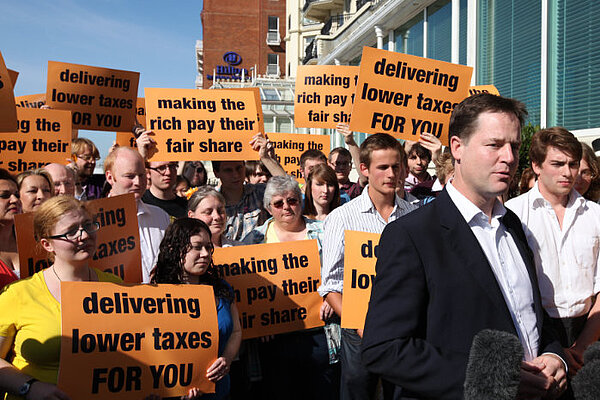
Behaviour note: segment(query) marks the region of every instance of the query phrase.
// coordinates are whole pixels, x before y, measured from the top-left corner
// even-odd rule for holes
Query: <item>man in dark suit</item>
[[[518,101],[482,93],[466,99],[455,108],[450,123],[450,147],[455,163],[454,179],[432,203],[388,225],[382,234],[376,271],[377,275],[372,292],[362,345],[362,360],[368,369],[402,388],[405,399],[462,399],[465,374],[470,347],[474,336],[484,328],[510,332],[518,336],[524,348],[525,359],[522,363],[519,398],[557,398],[566,387],[566,374],[560,346],[556,340],[541,305],[532,256],[518,218],[496,199],[508,189],[517,166],[521,127],[526,113],[524,105]]]

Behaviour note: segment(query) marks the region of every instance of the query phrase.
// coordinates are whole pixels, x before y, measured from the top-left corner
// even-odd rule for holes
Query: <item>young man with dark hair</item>
[[[518,337],[523,347],[525,361],[521,365],[517,398],[557,398],[566,387],[566,371],[561,348],[551,327],[551,323],[541,304],[535,273],[535,265],[519,220],[510,210],[506,210],[497,197],[507,190],[518,165],[521,129],[526,113],[524,105],[515,100],[483,93],[469,97],[455,107],[449,125],[450,149],[455,162],[454,178],[434,201],[387,226],[380,239],[375,281],[372,289],[362,345],[362,359],[368,370],[401,387],[403,399],[462,399],[469,353],[474,336],[485,329],[508,332]]]
[[[172,220],[187,216],[187,200],[176,195],[175,191],[175,187],[177,183],[177,171],[178,163],[174,161],[169,162],[161,161],[149,161],[147,168],[150,180],[150,188],[143,194],[142,199],[145,203],[154,205],[162,209],[169,214]]]
[[[427,170],[432,158],[432,152],[419,143],[417,142],[412,145],[408,151],[408,155],[407,159],[409,172],[408,176],[405,180],[405,191],[410,192],[417,184],[432,180],[431,176]]]
[[[305,181],[312,170],[315,165],[327,163],[327,158],[324,153],[318,150],[314,149],[310,149],[305,151],[301,154],[299,162],[302,176]]]
[[[414,206],[396,196],[395,191],[399,175],[405,175],[405,155],[400,143],[389,134],[380,133],[369,136],[360,146],[360,170],[370,180],[361,195],[342,206],[334,209],[324,221],[322,283],[318,290],[338,316],[342,316],[342,302],[344,263],[344,231],[349,230],[380,233],[388,223],[413,210]],[[341,383],[341,399],[374,399],[378,376],[370,373],[364,368],[360,360],[360,347],[362,332],[343,328],[342,335],[341,366],[342,370]]]
[[[578,173],[582,152],[581,144],[572,133],[561,127],[539,130],[533,135],[529,152],[533,170],[538,178],[533,188],[526,193],[507,202],[506,206],[516,213],[521,220],[529,245],[533,251],[543,306],[552,319],[562,345],[565,349],[570,374],[574,375],[581,367],[583,362],[583,353],[588,346],[600,338],[600,301],[596,300],[600,288],[600,206],[582,197],[573,187]]]

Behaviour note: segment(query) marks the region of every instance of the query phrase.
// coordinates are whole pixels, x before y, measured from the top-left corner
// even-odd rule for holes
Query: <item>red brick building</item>
[[[285,0],[251,0],[242,2],[238,0],[204,0],[201,16],[203,31],[203,59],[204,71],[203,88],[209,88],[212,84],[214,74],[219,79],[241,79],[243,70],[246,77],[252,74],[251,69],[256,66],[256,75],[283,76],[285,72],[285,47],[283,39],[285,35],[285,17],[286,7]]]

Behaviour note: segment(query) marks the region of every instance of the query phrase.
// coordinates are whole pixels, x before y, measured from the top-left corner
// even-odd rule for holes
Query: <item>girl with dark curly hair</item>
[[[165,235],[160,245],[157,264],[153,272],[152,283],[186,284],[202,284],[212,286],[215,294],[219,331],[219,356],[207,371],[207,377],[216,383],[216,394],[202,394],[193,388],[188,397],[200,399],[222,399],[227,397],[230,388],[229,371],[231,363],[237,354],[241,343],[241,329],[232,288],[221,277],[219,272],[214,266],[212,260],[213,246],[209,227],[203,222],[194,218],[180,218],[172,223],[166,230]]]

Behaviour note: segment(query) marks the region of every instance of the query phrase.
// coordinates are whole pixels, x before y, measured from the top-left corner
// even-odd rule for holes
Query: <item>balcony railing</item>
[[[275,64],[268,64],[267,67],[266,75],[271,76],[278,76],[280,75],[279,66]]]
[[[267,36],[266,41],[267,45],[272,46],[279,46],[281,42],[281,39],[278,31],[270,31],[268,33],[267,31]]]
[[[321,35],[328,35],[334,33],[342,27],[348,20],[354,16],[354,14],[346,13],[348,14],[340,14],[332,16],[327,20],[321,30]]]

